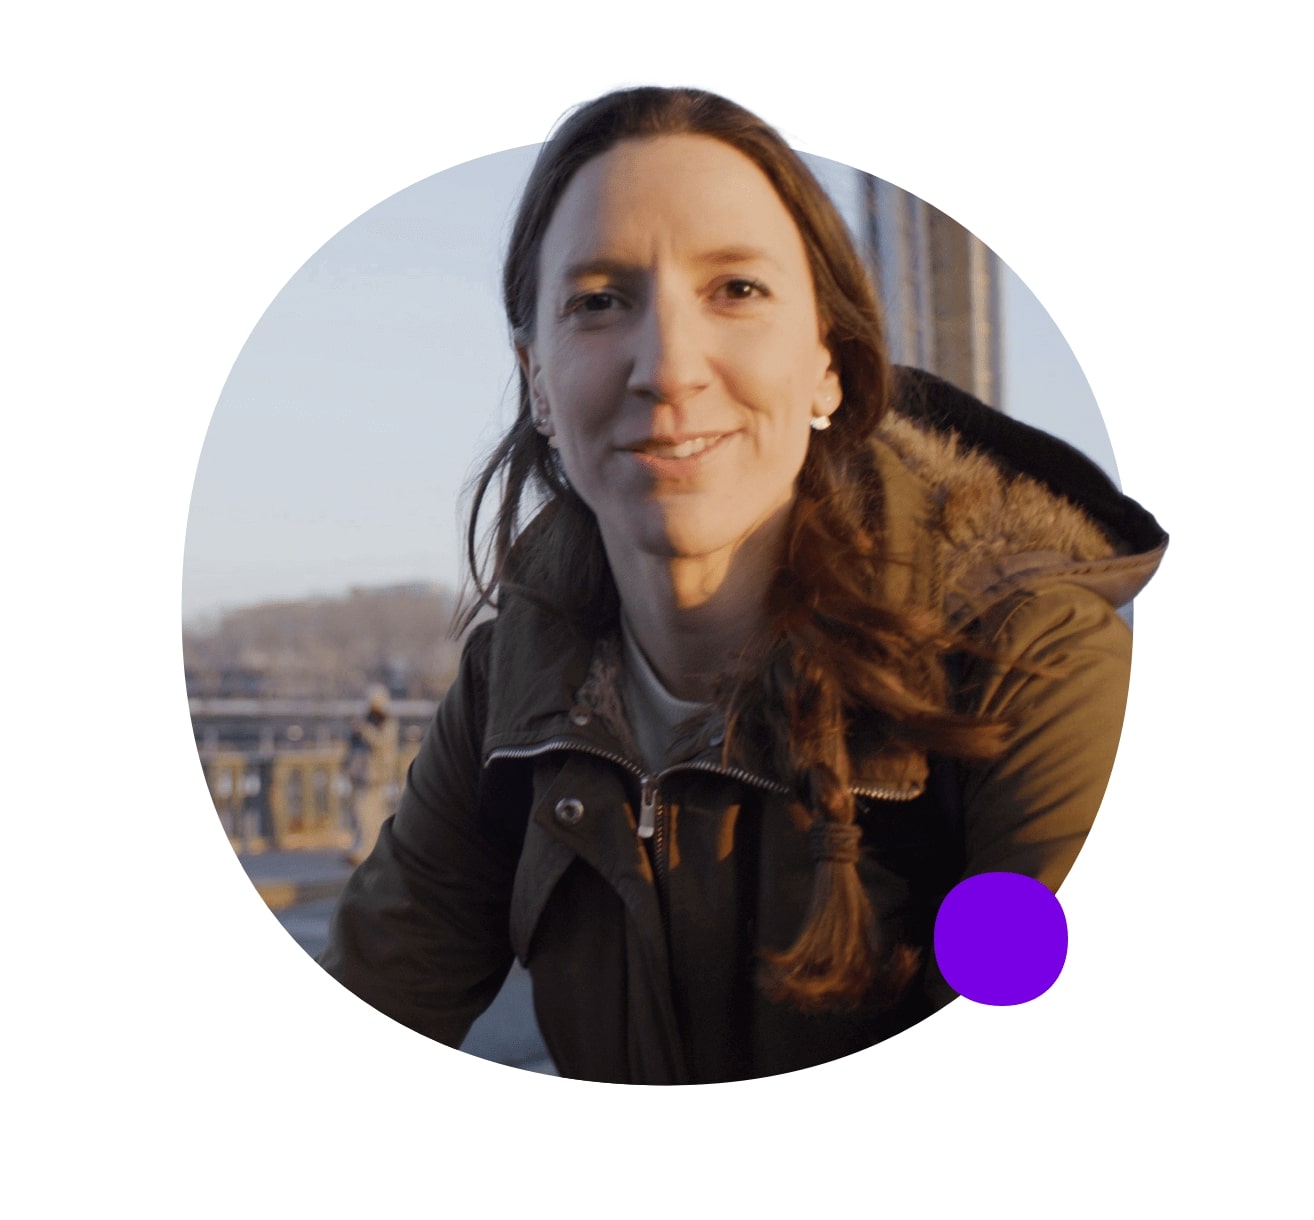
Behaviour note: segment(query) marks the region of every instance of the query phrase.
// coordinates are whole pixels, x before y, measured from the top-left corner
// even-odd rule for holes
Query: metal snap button
[[[566,826],[576,825],[582,818],[584,814],[584,804],[576,797],[567,797],[558,801],[554,810],[554,815],[559,823]]]
[[[588,707],[582,704],[577,704],[572,707],[569,716],[572,724],[578,727],[584,727],[591,721],[592,713]]]

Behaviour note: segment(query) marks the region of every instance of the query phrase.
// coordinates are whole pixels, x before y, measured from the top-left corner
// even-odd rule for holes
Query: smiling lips
[[[692,437],[678,441],[659,438],[654,438],[629,447],[629,451],[640,457],[646,457],[667,460],[682,460],[698,456],[719,444],[728,434],[722,433]]]

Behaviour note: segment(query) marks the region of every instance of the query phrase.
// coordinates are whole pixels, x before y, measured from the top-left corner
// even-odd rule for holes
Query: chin
[[[660,558],[674,560],[691,560],[711,556],[733,545],[734,539],[724,534],[711,535],[705,532],[671,532],[649,538],[644,550],[649,554]]]

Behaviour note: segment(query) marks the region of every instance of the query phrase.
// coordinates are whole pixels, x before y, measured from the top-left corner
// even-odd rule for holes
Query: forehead
[[[739,246],[761,249],[778,262],[806,266],[806,252],[796,224],[766,175],[751,158],[715,138],[698,135],[671,135],[623,141],[584,164],[567,185],[545,233],[542,251],[543,271],[551,272],[591,257],[644,258],[660,243],[690,256]]]

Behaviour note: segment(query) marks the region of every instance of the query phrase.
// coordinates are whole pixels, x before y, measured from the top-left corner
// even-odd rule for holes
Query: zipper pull
[[[650,839],[655,834],[657,803],[657,779],[653,776],[643,776],[641,783],[641,795],[640,814],[637,834],[640,839]]]

